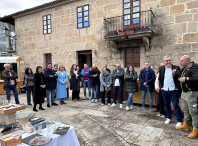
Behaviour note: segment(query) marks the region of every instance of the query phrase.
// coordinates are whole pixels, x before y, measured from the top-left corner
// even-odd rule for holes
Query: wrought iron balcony
[[[104,18],[105,22],[105,29],[106,31],[105,38],[109,40],[120,41],[128,40],[133,39],[137,39],[141,38],[141,39],[145,37],[150,38],[154,33],[153,29],[154,27],[154,18],[155,16],[152,10],[147,10],[149,11],[134,12],[136,13],[127,14],[120,16],[109,18]]]

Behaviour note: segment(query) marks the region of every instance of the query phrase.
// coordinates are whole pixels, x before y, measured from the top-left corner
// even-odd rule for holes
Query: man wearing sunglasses
[[[193,139],[198,137],[198,111],[197,106],[198,88],[198,67],[196,63],[193,62],[192,63],[189,55],[183,55],[180,60],[180,64],[182,68],[180,72],[181,76],[179,79],[182,90],[181,101],[182,101],[182,105],[184,112],[184,121],[182,125],[183,126],[176,127],[177,130],[181,130],[190,131],[189,123],[190,119],[190,115],[192,117],[193,129],[192,133],[187,136],[192,139]]]
[[[112,76],[111,76],[113,79],[113,92],[114,102],[111,106],[111,107],[115,107],[116,105],[117,96],[117,92],[119,91],[120,103],[120,108],[122,108],[123,96],[123,92],[124,76],[124,70],[125,69],[121,68],[121,64],[119,63],[116,65],[116,69],[112,72]]]
[[[162,94],[164,99],[167,116],[167,118],[165,122],[165,124],[170,124],[172,118],[171,115],[171,100],[172,102],[174,107],[177,120],[176,128],[177,127],[182,125],[182,115],[181,110],[179,105],[179,101],[180,93],[178,90],[180,90],[180,86],[178,78],[179,78],[179,74],[180,68],[179,66],[172,65],[170,56],[166,56],[163,58],[165,66],[161,67],[159,73],[159,86],[162,92]]]

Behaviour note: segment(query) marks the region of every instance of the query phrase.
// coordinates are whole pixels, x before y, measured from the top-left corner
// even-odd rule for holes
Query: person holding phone
[[[182,115],[179,103],[180,91],[179,93],[180,88],[179,79],[178,81],[180,68],[179,66],[172,65],[170,56],[166,56],[163,58],[165,66],[161,67],[159,71],[159,88],[160,88],[164,99],[166,111],[167,117],[165,124],[170,124],[172,118],[171,115],[171,100],[175,109],[175,110],[177,121],[176,127],[183,125],[182,124]]]

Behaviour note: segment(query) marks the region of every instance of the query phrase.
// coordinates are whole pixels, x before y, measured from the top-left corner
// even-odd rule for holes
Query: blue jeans
[[[116,104],[117,97],[117,93],[119,90],[120,104],[124,103],[123,102],[123,85],[119,85],[121,86],[115,86],[114,85],[113,90],[114,104]]]
[[[54,103],[54,97],[55,89],[51,89],[53,90],[47,90],[47,104],[49,104],[49,98],[51,92],[51,103]]]
[[[131,104],[133,107],[133,97],[132,99],[133,93],[128,93],[129,96],[127,102],[127,106],[129,106]]]
[[[176,117],[178,122],[182,122],[182,115],[181,110],[179,104],[179,98],[178,91],[176,90],[172,91],[168,91],[162,90],[162,94],[164,99],[166,111],[167,117],[168,119],[172,119],[171,114],[171,100],[175,109],[175,111]]]
[[[150,101],[150,106],[148,107],[152,108],[153,106],[153,99],[152,92],[149,91],[149,87],[146,87],[146,89],[147,91],[142,91],[142,107],[145,107],[145,104],[146,92],[148,92],[149,97]]]
[[[94,90],[96,93],[96,99],[98,99],[98,84],[93,84],[92,87],[92,99],[94,99]]]
[[[11,89],[13,91],[15,98],[15,103],[18,104],[19,104],[18,96],[18,92],[16,86],[17,85],[12,85],[8,87],[5,87],[7,98],[7,100],[10,100],[10,95]]]
[[[86,87],[88,87],[89,95],[90,98],[91,96],[91,88],[89,86],[89,82],[87,81],[88,82],[83,82],[84,93],[84,97],[86,97]]]

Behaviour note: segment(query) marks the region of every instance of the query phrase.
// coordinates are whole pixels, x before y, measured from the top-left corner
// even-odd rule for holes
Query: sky
[[[46,3],[51,1],[55,1],[53,0],[0,0],[0,17],[4,17],[3,16],[11,14],[19,11],[24,10],[28,8],[30,8]]]

